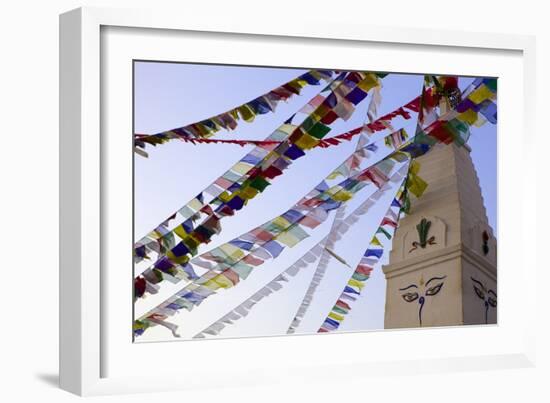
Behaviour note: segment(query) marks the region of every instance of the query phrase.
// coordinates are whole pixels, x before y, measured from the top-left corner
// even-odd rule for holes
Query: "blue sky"
[[[301,69],[206,65],[175,63],[136,62],[134,72],[134,125],[137,133],[155,133],[195,122],[238,106],[296,77],[306,71]],[[134,223],[136,241],[210,184],[252,148],[221,144],[195,145],[173,141],[155,148],[148,147],[149,159],[135,157],[135,190]],[[315,149],[294,163],[286,173],[237,215],[224,220],[222,233],[198,252],[204,252],[242,233],[287,210],[352,152],[355,141],[327,149]],[[248,297],[285,269],[310,246],[322,238],[330,228],[329,224],[320,226],[310,238],[294,248],[287,248],[277,260],[263,265],[244,282],[207,300],[196,311],[179,314],[176,321],[182,325],[183,338],[192,336]],[[256,306],[249,316],[224,330],[222,335],[227,337],[280,334],[285,332],[311,279],[316,265],[310,265],[279,292],[269,297]],[[470,140],[472,158],[478,174],[490,224],[496,230],[496,126],[488,124],[480,128],[473,128]],[[382,328],[385,284],[381,270],[377,268],[367,283],[362,296],[342,325],[341,330],[369,330]],[[278,106],[275,113],[258,116],[253,123],[241,122],[234,132],[219,132],[215,138],[263,139],[320,90],[320,85],[303,88],[302,94]],[[351,269],[335,263],[330,265],[312,308],[302,323],[301,332],[315,332],[351,274]],[[393,195],[389,194],[337,244],[337,252],[354,267],[366,247],[366,238],[375,230]],[[389,112],[420,95],[423,75],[391,74],[383,79],[382,102],[379,115]],[[366,117],[367,98],[348,122],[336,121],[329,136],[360,126]],[[137,312],[155,306],[177,290],[178,286],[169,288],[135,307]],[[139,339],[144,341],[173,339],[170,332],[157,326]],[[410,134],[414,133],[415,120],[395,120],[394,128],[405,127]],[[348,213],[373,192],[367,189],[349,204]],[[459,85],[463,88],[471,82],[472,78],[460,78]]]

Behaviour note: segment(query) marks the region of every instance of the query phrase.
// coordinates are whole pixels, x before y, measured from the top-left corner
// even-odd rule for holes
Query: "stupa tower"
[[[496,240],[489,225],[477,175],[470,156],[469,146],[459,147],[453,144],[437,146],[418,160],[421,165],[420,175],[429,185],[422,197],[417,199],[411,196],[411,213],[402,219],[395,235],[388,265],[382,268],[387,281],[385,312],[385,328],[400,328],[497,323],[497,249]]]

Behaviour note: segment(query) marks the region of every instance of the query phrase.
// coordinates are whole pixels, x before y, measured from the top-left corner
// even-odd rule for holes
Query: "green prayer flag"
[[[331,129],[327,126],[322,123],[319,122],[312,127],[308,130],[307,129],[307,133],[316,138],[321,139],[328,133],[329,133]]]
[[[300,125],[304,132],[309,132],[309,130],[317,124],[317,122],[312,116],[308,116],[302,123],[301,125]]]
[[[402,206],[400,210],[402,212],[406,214],[409,214],[410,210],[410,199],[408,195],[409,194],[406,194],[404,200],[402,200]]]
[[[250,186],[256,189],[261,192],[268,186],[271,184],[262,176],[257,176],[251,181]]]
[[[381,233],[387,237],[387,239],[391,239],[391,235],[382,227],[379,227],[377,231],[375,232],[377,233]]]
[[[369,277],[370,276],[359,273],[353,273],[352,278],[359,281],[366,281]]]

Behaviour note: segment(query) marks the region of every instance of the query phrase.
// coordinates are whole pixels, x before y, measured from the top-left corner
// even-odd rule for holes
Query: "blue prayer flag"
[[[239,161],[253,165],[259,164],[258,163],[263,160],[259,157],[252,155],[248,154]]]
[[[238,196],[234,196],[232,199],[227,202],[227,205],[234,210],[241,210],[244,205],[244,200],[242,199]]]
[[[329,187],[325,180],[324,180],[316,186],[315,189],[316,190],[320,192],[324,192],[329,189]]]
[[[399,207],[400,209],[401,205],[398,200],[394,198],[392,201],[391,206],[394,207]]]
[[[262,245],[262,249],[263,248],[268,251],[270,255],[274,258],[278,257],[284,248],[284,247],[280,245],[280,244],[273,240],[272,240]]]
[[[194,280],[199,278],[199,276],[194,272],[193,267],[189,264],[185,264],[183,267],[184,272],[188,275],[191,280]]]
[[[337,328],[339,327],[340,323],[330,318],[326,318],[324,322],[324,323],[329,324]]]
[[[179,242],[175,247],[171,249],[171,251],[176,257],[180,257],[185,255],[189,253],[189,249],[182,243],[184,242]]]
[[[247,251],[251,250],[255,243],[246,241],[239,239],[235,239],[230,241],[229,242],[229,243],[241,249],[247,250]]]
[[[344,290],[344,292],[355,294],[359,295],[360,293],[354,289],[348,286],[346,286]]]
[[[297,146],[293,144],[285,151],[284,155],[293,160],[295,160],[305,155],[304,151]]]
[[[292,209],[290,210],[289,210],[283,214],[282,213],[282,217],[291,223],[295,223],[301,220],[304,216],[304,215],[297,211]]]
[[[482,114],[490,123],[495,124],[497,123],[497,108],[496,104],[489,100],[485,100],[482,104],[480,111]]]
[[[383,249],[367,249],[364,255],[365,257],[374,256],[378,258],[380,258],[383,254]]]

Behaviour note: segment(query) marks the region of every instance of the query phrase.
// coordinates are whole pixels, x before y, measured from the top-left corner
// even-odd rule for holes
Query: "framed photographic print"
[[[515,265],[513,256],[522,251],[526,212],[507,197],[520,173],[511,162],[529,136],[531,111],[526,107],[534,78],[531,72],[533,44],[529,37],[486,34],[375,29],[358,25],[332,25],[330,32],[320,23],[311,22],[299,27],[220,21],[182,23],[171,13],[81,9],[61,15],[61,387],[81,395],[267,383],[282,367],[289,383],[296,374],[311,380],[329,379],[338,371],[403,373],[402,364],[429,371],[529,366],[533,355],[529,339],[531,299],[519,301],[513,297],[513,282],[531,275],[535,265]]]

